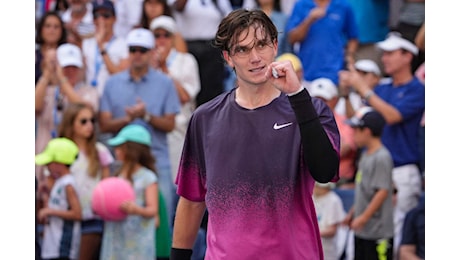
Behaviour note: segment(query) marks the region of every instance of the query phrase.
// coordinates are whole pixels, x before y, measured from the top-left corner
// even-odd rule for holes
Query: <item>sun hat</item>
[[[128,125],[121,129],[121,131],[113,138],[109,139],[107,143],[112,146],[118,146],[124,143],[129,141],[142,144],[149,146],[151,146],[151,136],[147,129],[144,127],[140,125],[134,124],[130,124],[132,125]]]
[[[354,65],[355,69],[358,70],[366,72],[375,74],[377,76],[381,76],[381,72],[378,66],[373,60],[367,59],[361,59],[363,60],[358,60]]]
[[[35,156],[35,163],[38,165],[45,165],[53,162],[60,163],[67,165],[71,165],[75,160],[79,152],[78,146],[71,140],[67,138],[62,137],[60,138],[55,138],[50,140],[44,150],[44,151],[36,155]]]
[[[384,51],[394,51],[399,49],[403,49],[408,51],[415,55],[417,55],[419,50],[415,44],[408,40],[403,38],[398,32],[390,32],[387,38],[383,41],[377,43],[377,47]]]
[[[309,88],[309,92],[312,97],[320,97],[329,100],[333,98],[338,96],[338,90],[335,84],[330,79],[326,78],[318,78],[314,80],[310,84]]]
[[[152,21],[150,24],[149,29],[153,31],[160,28],[165,30],[171,33],[176,33],[177,29],[176,23],[172,17],[163,15],[152,20]]]
[[[83,60],[81,51],[79,47],[73,44],[67,43],[65,43],[60,45],[57,49],[57,58],[58,62],[61,67],[74,66],[81,68],[83,68]]]
[[[136,46],[143,47],[148,49],[152,49],[154,46],[154,38],[152,33],[150,30],[143,28],[135,28],[130,31],[127,36],[127,42],[128,46]]]

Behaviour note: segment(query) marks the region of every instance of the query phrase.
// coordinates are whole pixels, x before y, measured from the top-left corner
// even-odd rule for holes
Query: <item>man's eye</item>
[[[235,53],[245,53],[249,50],[247,48],[243,47],[238,47],[236,48],[235,49]]]

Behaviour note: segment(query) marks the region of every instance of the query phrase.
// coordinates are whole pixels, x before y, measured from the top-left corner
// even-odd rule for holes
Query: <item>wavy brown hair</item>
[[[96,114],[93,108],[89,105],[81,103],[70,103],[66,108],[63,113],[62,119],[58,129],[58,133],[59,137],[66,137],[73,140],[74,136],[74,130],[73,126],[75,122],[77,116],[80,111],[84,109],[88,109],[92,111],[93,117]],[[94,178],[97,176],[101,166],[96,146],[97,141],[95,131],[87,140],[86,152],[86,156],[89,162],[88,171],[88,175]]]
[[[212,45],[222,51],[230,51],[231,48],[239,42],[239,38],[242,33],[249,28],[253,26],[256,30],[262,30],[266,42],[277,43],[278,32],[276,27],[268,16],[261,10],[254,10],[236,9],[227,15],[221,22]]]
[[[152,154],[149,146],[134,142],[128,141],[120,145],[120,148],[123,149],[125,156],[123,164],[116,173],[116,175],[119,175],[121,171],[126,170],[127,174],[127,178],[132,182],[132,176],[135,172],[135,167],[137,163],[138,163],[145,167],[149,169],[156,174],[156,167],[155,169],[156,158]]]

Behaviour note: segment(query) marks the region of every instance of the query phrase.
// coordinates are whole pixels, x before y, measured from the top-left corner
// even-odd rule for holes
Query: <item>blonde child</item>
[[[96,114],[92,106],[82,103],[71,103],[64,111],[58,133],[60,137],[65,137],[70,139],[76,143],[79,149],[79,155],[77,159],[71,166],[71,171],[75,178],[80,202],[82,209],[81,236],[79,255],[79,259],[86,260],[99,259],[103,228],[103,220],[92,211],[91,204],[91,199],[93,191],[100,180],[110,175],[109,165],[115,160],[106,146],[101,143],[96,141],[95,116]]]
[[[40,209],[38,213],[38,220],[44,223],[44,229],[41,253],[42,259],[77,259],[80,240],[80,223],[82,214],[74,177],[71,173],[70,167],[75,160],[79,151],[77,145],[69,139],[65,138],[56,138],[50,140],[42,153],[35,155],[35,164],[47,167],[54,181],[46,207]]]
[[[151,153],[150,149],[151,143],[151,137],[149,133],[143,126],[137,125],[127,125],[113,138],[108,140],[108,144],[114,147],[116,159],[121,161],[122,165],[116,175],[129,181],[132,185],[134,189],[136,197],[135,201],[126,201],[121,206],[121,210],[128,214],[127,218],[122,221],[105,221],[100,259],[118,259],[122,260],[133,259],[156,259],[155,240],[155,231],[158,224],[158,212],[159,204],[157,178],[154,167],[155,159]]]

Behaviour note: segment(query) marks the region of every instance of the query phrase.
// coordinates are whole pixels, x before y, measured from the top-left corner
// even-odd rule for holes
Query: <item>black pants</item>
[[[389,260],[393,260],[393,238],[388,239],[372,240],[363,239],[355,236],[354,238],[355,250],[355,255],[354,260],[382,260],[384,259]]]
[[[211,45],[211,40],[195,40],[193,41],[187,41],[187,46],[188,50],[196,59],[198,63],[201,87],[201,91],[197,94],[196,103],[197,107],[202,104],[212,99],[220,94],[224,92],[224,78],[225,76],[224,61],[219,50]]]

